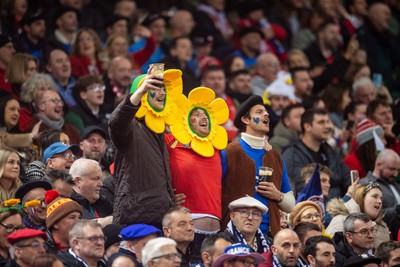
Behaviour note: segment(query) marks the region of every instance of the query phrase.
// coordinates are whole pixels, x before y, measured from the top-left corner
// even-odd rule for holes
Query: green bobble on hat
[[[135,93],[138,88],[139,88],[147,74],[144,74],[137,76],[134,80],[132,84],[130,89],[130,93]]]

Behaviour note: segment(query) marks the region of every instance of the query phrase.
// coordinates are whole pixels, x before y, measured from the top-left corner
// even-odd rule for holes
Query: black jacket
[[[331,185],[328,198],[341,197],[346,193],[351,182],[350,175],[350,171],[337,152],[336,152],[326,143],[322,143],[320,150],[327,158],[328,166],[332,170],[332,175],[330,181]],[[297,140],[286,147],[282,154],[282,156],[286,164],[288,175],[295,184],[295,189],[297,195],[305,186],[300,174],[300,170],[306,165],[315,161],[301,140]]]
[[[86,265],[80,260],[69,253],[69,249],[61,251],[57,254],[57,256],[63,263],[64,265],[64,267],[86,267]],[[101,261],[99,261],[97,265],[97,267],[105,267],[106,265]]]
[[[82,214],[82,219],[93,219],[97,218],[91,212],[92,209],[97,212],[99,218],[108,217],[106,216],[112,215],[113,211],[112,207],[111,202],[107,200],[102,196],[100,194],[100,198],[93,204],[90,204],[88,200],[74,191],[72,192],[71,198],[77,202],[83,207]]]
[[[333,237],[336,252],[335,259],[336,261],[335,266],[339,267],[344,266],[345,263],[348,258],[356,254],[352,248],[348,243],[345,238],[344,234],[341,232],[337,232]]]

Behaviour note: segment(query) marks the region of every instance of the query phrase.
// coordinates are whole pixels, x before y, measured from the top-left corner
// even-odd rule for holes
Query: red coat
[[[355,152],[356,151],[352,151],[349,155],[345,157],[343,161],[347,165],[350,170],[357,170],[359,173],[360,178],[364,178],[367,174],[367,173],[363,168],[360,161]]]
[[[90,74],[97,75],[99,76],[103,74],[102,65],[100,61],[96,59],[96,64],[95,66],[91,65],[90,59],[83,55],[71,55],[70,58],[72,73],[71,71],[72,76],[78,78],[82,76]]]

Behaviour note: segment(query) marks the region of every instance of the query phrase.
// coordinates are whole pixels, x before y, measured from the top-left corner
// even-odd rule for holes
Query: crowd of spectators
[[[400,266],[400,50],[397,45],[400,37],[400,5],[394,0],[192,0],[188,1],[122,0],[1,0],[0,8],[0,266],[109,266],[113,267],[200,266],[213,267],[258,266]],[[172,101],[167,86],[178,86],[186,100],[202,99],[190,111],[185,125],[198,145],[183,144],[172,124],[180,116],[174,107],[164,119],[163,111]],[[165,74],[152,74],[148,71],[154,63],[164,63]],[[212,154],[202,153],[209,135],[214,135]],[[268,180],[262,180],[259,168],[264,166],[273,167]],[[144,103],[155,111],[153,117],[143,115]],[[150,126],[165,121],[171,128]],[[225,130],[215,133],[218,122]],[[208,107],[217,108],[210,117]],[[215,144],[225,142],[222,150]]]

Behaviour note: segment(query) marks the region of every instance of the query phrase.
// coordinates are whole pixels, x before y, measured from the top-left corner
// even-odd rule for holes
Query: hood
[[[346,216],[350,214],[348,210],[345,205],[345,203],[342,199],[334,198],[327,202],[326,209],[329,214],[333,217],[339,215],[344,215]]]
[[[333,215],[331,216],[333,217],[337,215],[343,215],[347,216],[351,213],[357,213],[361,212],[359,205],[355,202],[353,198],[352,197],[349,201],[345,202],[341,199],[333,198],[335,199],[332,199],[327,203],[326,208],[329,214]]]
[[[286,128],[282,122],[281,120],[276,126],[274,130],[274,136],[278,136],[282,138],[282,137],[286,139],[296,140],[298,136],[297,134],[298,133],[292,132]]]

